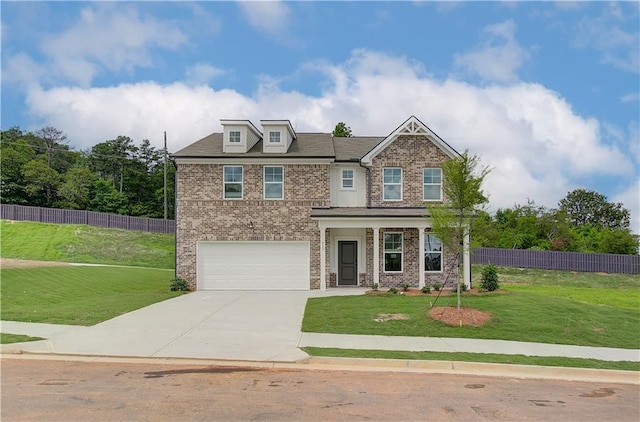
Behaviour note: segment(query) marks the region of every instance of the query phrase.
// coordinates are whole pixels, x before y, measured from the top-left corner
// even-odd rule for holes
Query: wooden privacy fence
[[[59,209],[17,205],[9,204],[0,204],[0,218],[8,220],[23,221],[31,221],[47,223],[64,224],[84,224],[101,227],[164,233],[175,233],[175,221],[155,218],[150,218],[127,216],[114,214],[81,210]]]
[[[556,270],[564,270],[582,272],[597,272],[631,274],[640,274],[640,255],[603,254],[595,253],[567,252],[510,249],[488,248],[477,248],[472,255],[471,260],[472,264],[493,264],[499,266],[526,268],[534,268]]]

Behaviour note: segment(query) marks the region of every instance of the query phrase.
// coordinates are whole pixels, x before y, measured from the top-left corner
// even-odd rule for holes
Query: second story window
[[[239,131],[230,131],[229,134],[229,142],[232,143],[240,143],[241,139],[241,132]]]
[[[272,131],[270,132],[269,133],[269,143],[280,143],[281,141],[281,133],[278,131]]]
[[[243,166],[224,166],[223,171],[223,194],[225,199],[242,199],[243,195]]]
[[[341,172],[342,177],[341,178],[342,181],[341,184],[342,189],[353,189],[354,187],[354,170],[352,169],[343,169]]]
[[[402,169],[394,167],[395,168],[383,168],[383,200],[388,201],[398,201],[402,200]]]
[[[264,166],[264,199],[283,199],[284,195],[284,191],[283,186],[284,181],[283,172],[284,170],[282,166]]]
[[[439,168],[424,168],[423,171],[423,201],[438,201],[442,200],[442,170]]]

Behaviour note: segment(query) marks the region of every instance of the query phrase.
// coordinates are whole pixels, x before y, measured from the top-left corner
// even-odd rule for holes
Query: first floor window
[[[240,143],[241,139],[241,132],[239,131],[230,131],[229,134],[229,142],[232,143]]]
[[[243,192],[243,166],[225,166],[223,171],[224,171],[223,179],[224,189],[224,199],[241,199]]]
[[[352,169],[343,169],[342,172],[342,188],[345,189],[353,189],[354,187],[354,170]]]
[[[439,168],[424,168],[423,171],[423,201],[440,201],[442,198],[441,190],[442,192],[442,170]]]
[[[425,267],[425,271],[439,272],[442,271],[442,242],[435,235],[431,234],[426,234],[424,239]]]
[[[264,199],[283,199],[283,179],[284,181],[283,172],[283,166],[264,166]]]
[[[403,233],[384,233],[384,272],[401,272],[402,270],[403,237]]]
[[[402,168],[383,168],[383,200],[402,200]]]

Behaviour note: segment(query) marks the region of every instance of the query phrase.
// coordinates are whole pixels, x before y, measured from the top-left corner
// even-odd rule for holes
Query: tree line
[[[138,145],[126,135],[98,143],[89,149],[77,150],[71,147],[66,134],[53,127],[44,127],[34,133],[13,127],[5,131],[0,131],[0,199],[2,203],[108,212],[126,215],[158,218],[164,215],[164,151],[153,147],[146,138]],[[474,243],[479,246],[501,248],[633,254],[638,254],[639,238],[630,231],[630,213],[622,204],[609,202],[605,196],[595,191],[578,189],[568,193],[555,208],[540,207],[533,201],[507,208],[500,208],[493,214],[478,210],[473,221]],[[168,218],[174,218],[175,187],[175,169],[171,161],[167,167],[167,190]],[[334,130],[334,136],[352,137],[350,128],[341,121]]]
[[[630,212],[620,203],[609,202],[605,196],[595,191],[579,189],[569,192],[554,209],[536,205],[534,201],[528,201],[527,204],[498,209],[493,215],[479,210],[473,222],[474,242],[479,246],[501,248],[626,254],[638,254],[639,238],[630,231]]]
[[[158,218],[164,216],[164,151],[153,147],[147,139],[142,140],[138,146],[130,137],[122,136],[101,142],[86,150],[76,150],[70,146],[67,135],[54,127],[45,127],[35,132],[26,132],[16,126],[1,132],[0,145],[0,198],[3,203],[59,208],[78,209],[127,215]],[[167,167],[167,188],[168,218],[174,218],[174,191],[175,169],[171,162]]]

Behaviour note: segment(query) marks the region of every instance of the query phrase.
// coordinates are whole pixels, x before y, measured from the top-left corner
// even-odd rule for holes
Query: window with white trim
[[[342,169],[341,173],[342,175],[341,179],[342,181],[341,185],[343,190],[344,189],[354,189],[354,170],[352,169]]]
[[[403,237],[402,232],[384,232],[384,272],[402,272]]]
[[[264,166],[264,199],[283,199],[284,193],[284,189],[283,185],[284,181],[284,168],[281,166]]]
[[[269,134],[269,143],[280,143],[281,141],[281,133],[278,131],[270,131]]]
[[[229,142],[232,143],[240,143],[241,141],[241,132],[239,131],[230,131],[229,134]]]
[[[383,168],[383,200],[388,201],[398,201],[402,200],[402,168],[391,167],[389,168]]]
[[[443,250],[442,243],[436,236],[432,234],[426,233],[424,239],[424,248],[425,272],[442,272],[443,269],[442,264],[442,254]]]
[[[423,201],[438,201],[442,200],[442,170],[439,168],[424,168],[423,171]]]
[[[243,166],[224,166],[223,171],[223,181],[224,199],[242,199],[243,195]]]

